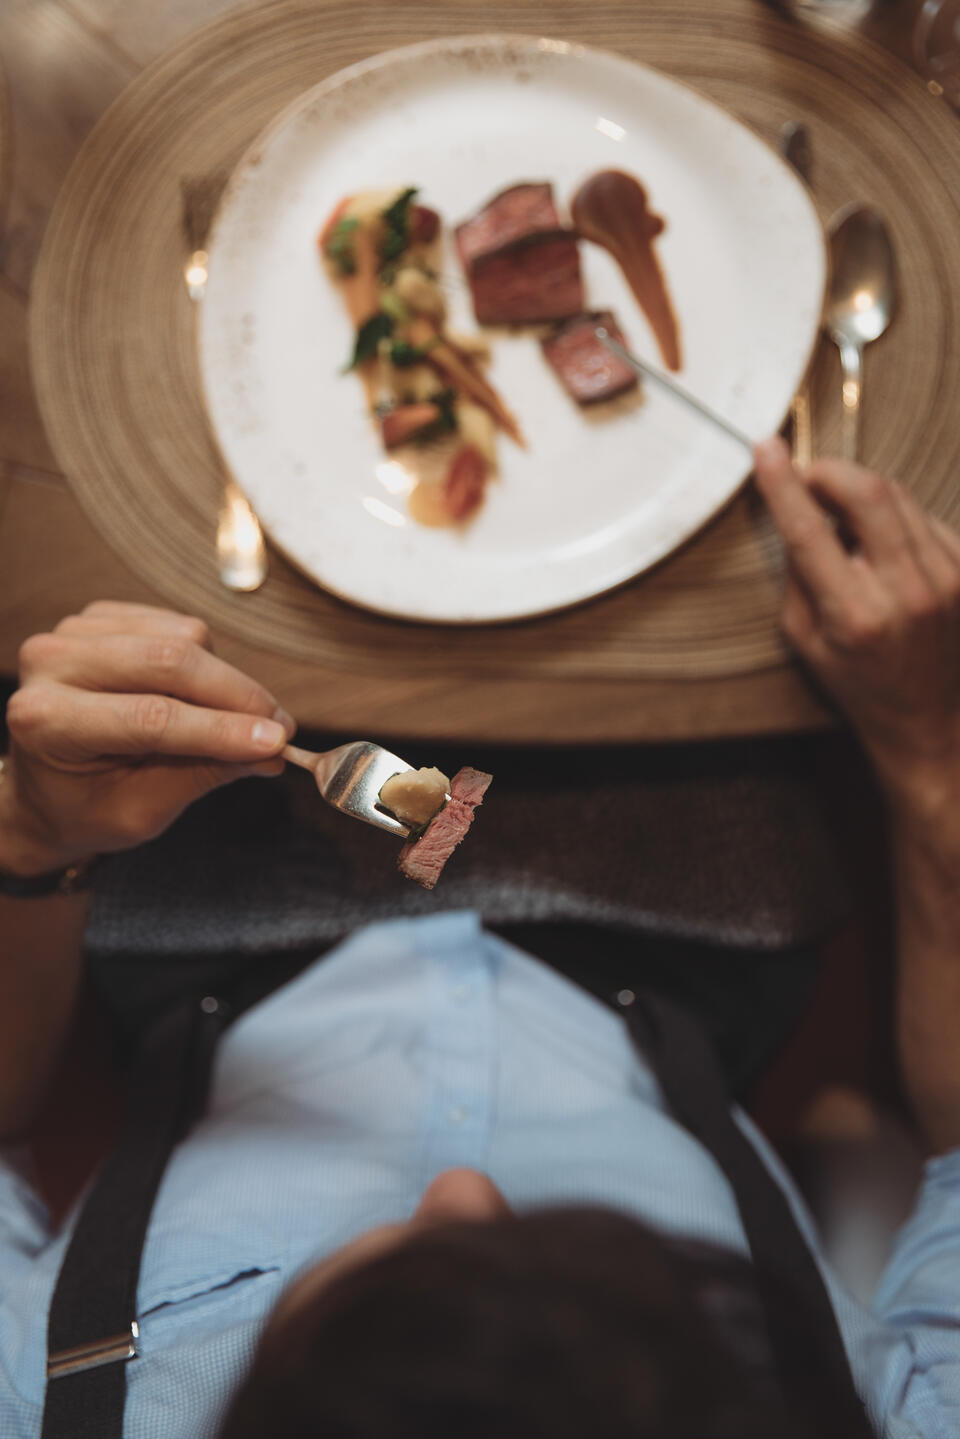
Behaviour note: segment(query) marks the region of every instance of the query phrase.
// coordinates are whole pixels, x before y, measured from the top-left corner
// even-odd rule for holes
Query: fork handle
[[[310,772],[316,774],[319,765],[324,756],[288,744],[281,752],[281,758]]]

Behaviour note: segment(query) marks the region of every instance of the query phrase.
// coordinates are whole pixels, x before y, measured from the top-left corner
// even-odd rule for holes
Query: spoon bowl
[[[859,459],[862,386],[862,353],[865,345],[878,339],[890,325],[896,308],[897,277],[894,250],[886,223],[878,211],[868,206],[851,206],[836,215],[830,225],[831,281],[823,325],[840,352],[843,375],[843,401],[844,409],[843,446],[845,458],[855,461]]]

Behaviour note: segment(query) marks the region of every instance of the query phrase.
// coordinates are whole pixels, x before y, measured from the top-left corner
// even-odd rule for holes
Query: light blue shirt
[[[143,1257],[138,1299],[142,1355],[127,1366],[126,1439],[208,1439],[248,1361],[268,1312],[296,1272],[375,1224],[409,1217],[430,1179],[447,1168],[466,1165],[487,1172],[516,1208],[580,1201],[615,1206],[667,1231],[745,1251],[744,1237],[730,1188],[711,1158],[670,1115],[650,1071],[638,1060],[620,1017],[537,961],[483,931],[470,913],[368,926],[234,1024],[220,1044],[208,1114],[172,1157],[158,1196]],[[903,1231],[870,1313],[829,1283],[858,1383],[879,1428],[887,1435],[953,1439],[960,1433],[960,1151],[930,1163],[914,1215]],[[11,1160],[0,1167],[0,1436],[17,1439],[39,1435],[44,1387],[46,1313],[70,1228],[52,1238],[42,1206]],[[740,1121],[807,1220],[789,1181],[745,1116]]]

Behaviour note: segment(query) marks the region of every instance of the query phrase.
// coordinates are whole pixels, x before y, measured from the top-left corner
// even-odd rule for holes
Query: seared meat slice
[[[476,810],[492,780],[492,775],[468,767],[460,770],[453,778],[450,785],[451,798],[440,812],[432,819],[419,839],[402,847],[398,867],[403,874],[429,889],[434,887],[446,863],[471,826]]]
[[[468,272],[475,259],[531,234],[561,228],[561,220],[553,198],[553,188],[550,182],[534,183],[526,182],[512,186],[496,195],[474,216],[457,227],[455,232],[457,247],[464,267]]]
[[[626,362],[609,351],[594,333],[597,326],[605,327],[610,336],[626,348],[626,342],[611,311],[602,311],[575,316],[541,341],[544,355],[573,399],[583,405],[606,400],[634,388],[637,383],[636,373]]]
[[[547,322],[566,318],[583,310],[584,300],[577,239],[573,231],[555,230],[530,235],[475,260],[468,275],[477,323],[491,325]]]

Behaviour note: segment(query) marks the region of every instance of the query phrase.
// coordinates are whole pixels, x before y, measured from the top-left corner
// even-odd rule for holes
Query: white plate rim
[[[502,51],[510,45],[611,64],[625,71],[642,71],[685,91],[708,109],[719,112],[769,152],[778,162],[782,176],[802,194],[816,223],[812,229],[819,240],[822,281],[817,323],[813,326],[795,394],[806,384],[818,347],[830,273],[829,243],[809,185],[763,135],[697,87],[659,68],[604,47],[527,32],[493,31],[476,33],[462,32],[394,46],[342,67],[298,95],[258,132],[233,167],[218,204],[207,242],[208,263],[213,263],[219,230],[229,210],[231,199],[250,169],[259,165],[263,152],[278,133],[317,102],[366,75],[389,67],[398,60],[480,50]],[[454,628],[501,627],[561,614],[614,593],[655,570],[690,543],[732,503],[750,480],[753,466],[748,466],[737,483],[707,512],[688,522],[666,552],[626,574],[559,602],[490,617],[414,613],[360,599],[313,572],[264,524],[271,544],[297,573],[342,603],[394,622]],[[224,466],[242,491],[243,485],[224,457],[212,411],[203,358],[206,330],[203,322],[204,302],[195,332],[201,399],[209,430]],[[783,428],[793,404],[793,395],[786,402],[775,431]]]

